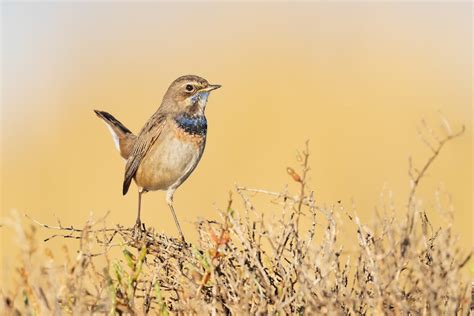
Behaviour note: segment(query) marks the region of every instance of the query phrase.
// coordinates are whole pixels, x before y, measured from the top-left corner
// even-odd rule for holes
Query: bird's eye
[[[187,84],[189,85],[186,85],[186,90],[188,91],[192,91],[193,90],[193,86],[191,84]]]

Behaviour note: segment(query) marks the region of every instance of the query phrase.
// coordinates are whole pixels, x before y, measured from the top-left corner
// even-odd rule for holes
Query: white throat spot
[[[205,109],[208,100],[209,92],[210,91],[202,91],[204,92],[199,92],[189,98],[190,100],[190,105],[192,105],[198,103],[198,104],[201,109]]]

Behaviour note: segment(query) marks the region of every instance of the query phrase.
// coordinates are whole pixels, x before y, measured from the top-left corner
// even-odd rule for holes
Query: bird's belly
[[[148,191],[159,190],[165,190],[178,187],[189,175],[193,171],[200,159],[204,148],[204,139],[200,142],[193,141],[192,139],[183,139],[178,137],[172,132],[167,135],[161,135],[165,137],[161,141],[157,141],[152,147],[143,160],[138,169],[135,178],[138,186]]]

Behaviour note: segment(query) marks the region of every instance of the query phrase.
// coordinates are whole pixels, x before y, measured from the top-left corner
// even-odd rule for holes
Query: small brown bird
[[[202,156],[206,142],[207,122],[205,115],[205,109],[210,91],[220,88],[220,85],[211,85],[203,78],[193,75],[186,75],[173,81],[164,96],[159,108],[146,123],[137,137],[112,115],[106,112],[94,110],[97,115],[104,120],[111,133],[117,148],[121,155],[126,161],[125,173],[123,185],[123,195],[127,194],[132,178],[138,186],[138,212],[135,227],[141,229],[140,211],[142,194],[149,191],[166,190],[166,199],[182,239],[184,239],[173,205],[173,195],[175,191],[189,176],[196,167]]]

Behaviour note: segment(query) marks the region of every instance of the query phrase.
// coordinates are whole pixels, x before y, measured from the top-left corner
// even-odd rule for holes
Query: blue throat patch
[[[183,129],[187,134],[194,135],[205,136],[207,132],[207,121],[205,117],[201,115],[199,116],[194,116],[187,114],[181,114],[175,118],[176,123],[177,123],[179,128]]]

